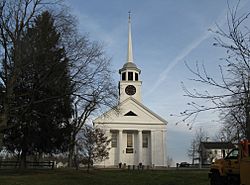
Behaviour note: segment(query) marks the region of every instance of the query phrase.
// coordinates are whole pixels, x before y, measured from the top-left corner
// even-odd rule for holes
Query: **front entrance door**
[[[134,165],[135,155],[134,139],[134,133],[130,132],[128,132],[127,135],[127,145],[125,153],[125,157],[127,165]]]

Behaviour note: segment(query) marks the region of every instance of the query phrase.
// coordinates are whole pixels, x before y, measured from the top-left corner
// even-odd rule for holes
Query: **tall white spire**
[[[131,11],[129,11],[128,14],[129,14],[128,21],[128,47],[127,60],[128,64],[130,62],[133,62],[133,56],[132,45],[132,41],[131,26]]]

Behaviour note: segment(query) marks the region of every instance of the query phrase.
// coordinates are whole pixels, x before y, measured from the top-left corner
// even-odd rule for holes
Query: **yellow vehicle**
[[[213,185],[250,185],[250,143],[246,140],[245,140],[240,143],[238,148],[232,150],[225,158],[217,160],[211,165],[210,170],[209,176],[210,178],[210,184]]]

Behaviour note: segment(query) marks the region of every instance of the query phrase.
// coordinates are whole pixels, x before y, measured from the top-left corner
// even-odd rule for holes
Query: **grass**
[[[86,171],[80,170],[79,171],[67,169],[59,169],[55,170],[27,170],[23,171],[9,170],[0,170],[0,185],[208,185],[208,178],[207,171],[191,170],[177,170],[155,171],[145,171],[141,172],[135,171],[104,170],[95,170],[88,174]]]

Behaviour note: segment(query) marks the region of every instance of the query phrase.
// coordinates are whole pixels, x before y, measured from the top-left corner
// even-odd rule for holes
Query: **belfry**
[[[120,76],[119,87],[119,95],[118,114],[113,108],[94,120],[94,124],[105,130],[107,136],[111,138],[110,150],[108,159],[102,162],[102,165],[109,166],[118,166],[119,164],[134,165],[138,165],[140,164],[148,166],[166,166],[166,131],[167,121],[162,118],[142,104],[141,89],[142,82],[140,78],[141,70],[136,65],[133,60],[132,38],[131,23],[131,16],[129,11],[128,26],[128,42],[127,59],[124,65],[119,71]]]

